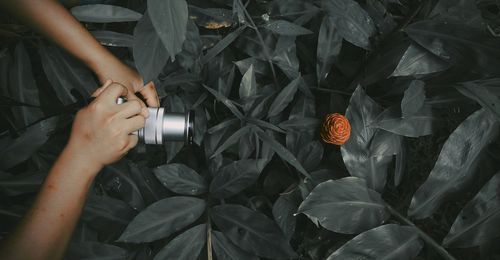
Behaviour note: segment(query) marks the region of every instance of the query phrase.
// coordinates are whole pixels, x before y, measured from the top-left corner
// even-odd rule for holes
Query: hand
[[[103,69],[97,69],[96,73],[102,83],[108,80],[112,80],[117,83],[119,83],[127,87],[128,91],[127,100],[140,100],[134,93],[138,92],[142,95],[145,100],[147,105],[151,107],[157,107],[160,105],[158,95],[156,91],[155,86],[153,82],[143,85],[143,80],[141,76],[134,70],[117,60],[113,61],[110,60],[106,65],[108,65]],[[93,96],[97,96],[104,90],[102,86],[101,88],[97,89],[93,95]]]
[[[86,107],[78,112],[74,121],[70,139],[67,147],[71,152],[74,157],[77,157],[93,166],[101,168],[118,160],[137,144],[138,140],[138,136],[130,133],[144,127],[148,112],[147,108],[143,108],[138,100],[128,100],[126,103],[120,104],[115,103],[120,96],[128,96],[128,90],[120,84],[115,84],[108,80],[100,89],[103,89],[97,98]]]

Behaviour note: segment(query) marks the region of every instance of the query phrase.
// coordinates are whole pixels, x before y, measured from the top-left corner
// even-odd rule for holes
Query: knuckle
[[[134,111],[135,112],[139,113],[140,112],[141,112],[142,107],[140,101],[136,100],[132,100],[128,102],[130,102],[130,105]]]

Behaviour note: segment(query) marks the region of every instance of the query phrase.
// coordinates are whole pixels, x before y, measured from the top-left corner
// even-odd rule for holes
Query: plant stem
[[[207,256],[208,260],[212,260],[213,259],[212,252],[212,230],[210,217],[208,214],[207,221],[207,235],[206,233],[207,239]]]
[[[432,238],[415,225],[414,223],[402,215],[388,204],[385,204],[386,207],[392,215],[402,222],[414,228],[422,239],[430,246],[436,250],[443,258],[443,259],[450,260],[457,260],[452,255],[448,253],[445,249]]]
[[[246,8],[241,1],[242,0],[238,0],[245,14],[245,15],[250,22],[257,35],[260,42],[263,48],[264,54],[265,54],[271,69],[273,75],[273,79],[276,87],[278,88],[279,86],[276,74],[274,67],[274,64],[272,63],[270,54],[268,49],[259,30],[248,12]]]

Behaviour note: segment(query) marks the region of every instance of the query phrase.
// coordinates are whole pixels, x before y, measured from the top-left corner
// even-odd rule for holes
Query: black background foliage
[[[499,5],[494,0],[358,0],[213,0],[209,1],[163,0],[131,1],[121,0],[109,5],[74,6],[71,11],[101,43],[127,64],[137,69],[146,81],[154,80],[163,106],[173,112],[196,110],[196,132],[193,146],[186,147],[181,143],[168,143],[163,146],[139,145],[122,160],[103,169],[91,187],[84,211],[67,253],[67,259],[95,258],[120,259],[352,259],[499,259],[500,203],[499,191],[500,39]],[[0,237],[6,237],[30,205],[50,167],[67,140],[72,119],[98,84],[92,72],[62,50],[4,14],[1,18],[0,73]],[[326,144],[319,139],[319,127],[325,114],[334,112],[345,114],[352,126],[351,138],[341,147]]]

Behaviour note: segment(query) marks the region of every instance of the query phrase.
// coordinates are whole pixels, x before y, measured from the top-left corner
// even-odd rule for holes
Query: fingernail
[[[142,107],[142,113],[147,119],[149,116],[149,110],[148,109],[144,107],[143,109]]]

